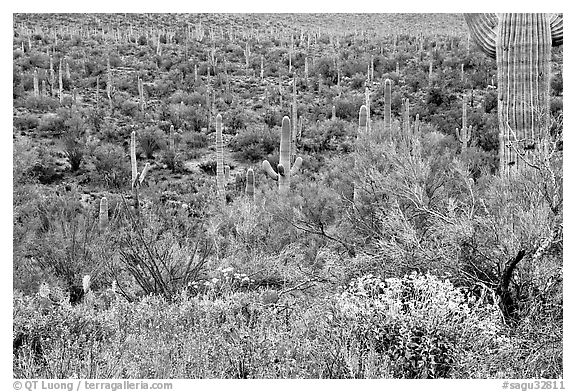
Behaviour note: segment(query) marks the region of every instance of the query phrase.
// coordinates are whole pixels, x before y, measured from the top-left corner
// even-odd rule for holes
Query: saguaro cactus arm
[[[294,175],[297,174],[301,167],[303,161],[301,157],[297,157],[290,171],[290,175]]]
[[[563,14],[557,14],[551,17],[550,23],[552,39],[552,46],[558,46],[563,44]]]
[[[496,58],[496,43],[498,19],[497,15],[494,13],[472,13],[463,15],[470,31],[472,37],[484,53],[493,58]]]
[[[263,169],[270,178],[276,181],[278,180],[278,175],[271,166],[269,162],[266,160],[264,160],[262,164]]]

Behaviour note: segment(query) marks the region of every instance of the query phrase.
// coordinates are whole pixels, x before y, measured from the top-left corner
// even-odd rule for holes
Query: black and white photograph
[[[225,379],[383,379],[382,392],[390,379],[491,379],[493,390],[564,389],[563,278],[563,13],[338,13],[272,13],[147,13],[128,13],[12,13],[12,289],[6,312],[12,311],[12,379],[14,390],[109,390],[95,380],[141,380],[135,389],[146,389],[146,380],[165,380],[150,389],[170,389],[170,380]],[[46,388],[25,383],[42,379]]]

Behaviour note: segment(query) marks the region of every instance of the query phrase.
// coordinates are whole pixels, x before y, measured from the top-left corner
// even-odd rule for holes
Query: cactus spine
[[[551,47],[563,44],[563,16],[559,14],[554,15],[539,13],[513,13],[489,14],[464,14],[465,19],[472,37],[484,53],[496,59],[498,79],[498,108],[501,169],[501,173],[504,177],[525,164],[524,160],[526,151],[539,149],[546,140],[550,124],[550,117]]]
[[[109,221],[108,212],[108,202],[106,197],[102,197],[100,202],[99,211],[99,228],[100,232],[104,232],[107,229]]]
[[[280,146],[280,156],[279,163],[277,167],[277,172],[273,169],[268,161],[264,159],[262,166],[268,176],[272,179],[278,181],[279,191],[282,193],[287,193],[290,186],[290,177],[298,172],[302,164],[302,158],[300,157],[296,158],[293,167],[290,166],[290,147],[291,125],[289,117],[285,116],[282,122],[282,126]]]
[[[216,169],[217,191],[219,199],[223,204],[226,200],[225,187],[225,178],[223,158],[223,148],[222,125],[222,117],[220,113],[216,117]]]

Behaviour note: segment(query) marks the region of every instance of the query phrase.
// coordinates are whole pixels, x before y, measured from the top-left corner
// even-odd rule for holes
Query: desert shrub
[[[167,211],[165,206],[156,206],[147,211],[143,211],[138,219],[129,212],[115,240],[115,245],[120,255],[117,268],[133,278],[139,288],[139,292],[144,295],[157,294],[172,300],[193,281],[198,280],[203,273],[212,246],[205,239],[201,220],[189,218],[186,213],[176,206],[172,207]]]
[[[207,135],[199,132],[185,132],[182,136],[182,143],[186,146],[186,150],[193,149],[202,149],[208,147],[209,143],[209,139]]]
[[[473,361],[486,353],[508,348],[512,343],[504,335],[505,327],[501,322],[497,306],[477,302],[469,303],[463,292],[456,288],[448,281],[443,281],[431,275],[411,274],[400,279],[396,278],[383,279],[369,275],[354,280],[336,302],[336,311],[333,322],[342,326],[348,324],[352,334],[350,346],[358,355],[354,375],[363,379],[370,360],[370,352],[380,361],[372,359],[394,378],[446,378],[454,374],[456,368],[474,365]],[[490,370],[493,377],[499,368],[496,363]]]
[[[46,96],[35,97],[31,95],[26,97],[24,101],[23,106],[29,109],[39,110],[44,112],[53,111],[57,109],[60,105],[58,99]]]
[[[120,188],[124,187],[130,183],[130,177],[129,159],[123,148],[115,144],[109,143],[104,143],[97,146],[93,154],[95,169],[101,180],[108,186],[116,188]]]
[[[83,160],[86,149],[87,138],[85,132],[85,125],[82,117],[76,112],[72,117],[68,118],[65,123],[66,128],[67,128],[62,136],[62,141],[65,154],[69,161],[71,167],[71,171],[74,172],[78,170]]]
[[[166,144],[165,139],[165,135],[160,129],[153,127],[147,127],[142,131],[138,133],[136,138],[138,142],[140,147],[144,154],[148,159],[153,159],[155,152],[165,147]]]
[[[16,117],[14,119],[13,124],[16,129],[22,131],[26,131],[34,129],[38,127],[40,122],[36,115],[28,114],[27,115]]]
[[[235,151],[234,155],[236,159],[254,162],[262,159],[269,154],[273,153],[275,149],[279,146],[278,131],[273,131],[254,125],[241,132],[234,138],[230,144],[230,146],[234,152]]]
[[[29,182],[34,180],[33,169],[36,164],[39,157],[37,151],[33,146],[29,138],[17,136],[13,143],[13,181],[14,185]]]
[[[231,134],[234,134],[241,130],[246,128],[246,122],[247,120],[243,110],[233,110],[225,115],[223,118],[224,122],[224,127],[223,132]]]
[[[216,168],[217,164],[215,160],[210,160],[212,161],[208,161],[202,162],[198,165],[201,170],[205,173],[209,175],[214,176],[216,175]]]

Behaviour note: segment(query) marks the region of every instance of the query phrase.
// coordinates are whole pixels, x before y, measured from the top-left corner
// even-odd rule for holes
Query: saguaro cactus
[[[247,169],[246,178],[246,184],[245,193],[249,198],[253,200],[254,199],[255,191],[255,183],[254,172],[252,168]]]
[[[457,127],[456,130],[456,134],[459,141],[461,142],[462,146],[462,152],[466,151],[467,147],[471,137],[471,126],[463,126],[461,130],[460,131]]]
[[[386,137],[390,137],[391,133],[391,79],[386,79],[384,83],[384,132]]]
[[[525,13],[510,13],[498,14],[488,13],[486,14],[468,14],[464,15],[472,37],[484,53],[496,59],[498,79],[498,106],[500,150],[500,170],[502,175],[508,175],[512,169],[524,166],[527,151],[540,149],[548,136],[550,121],[550,115],[551,47],[563,44],[563,18],[561,14]]]
[[[100,232],[104,232],[107,229],[109,220],[108,213],[108,202],[106,197],[102,197],[100,202],[99,211],[99,228]]]
[[[62,61],[62,57],[59,61],[58,79],[59,81],[59,101],[61,105],[63,101],[63,80]]]
[[[216,172],[217,188],[218,196],[222,203],[226,201],[225,186],[225,178],[223,158],[223,148],[222,125],[222,117],[220,113],[216,116]]]
[[[291,144],[291,148],[290,161],[293,162],[295,158],[296,154],[296,139],[298,130],[297,129],[297,96],[296,81],[296,77],[294,73],[293,78],[293,82],[292,105],[292,122],[291,120],[292,127]]]
[[[138,191],[144,180],[146,174],[150,166],[147,162],[143,169],[139,174],[137,169],[136,150],[136,133],[134,130],[131,134],[130,150],[131,164],[132,179],[131,183],[135,208],[137,212],[139,209],[139,196]]]
[[[280,146],[280,156],[279,163],[277,167],[277,172],[273,169],[268,161],[264,159],[262,166],[268,176],[274,180],[278,181],[279,190],[281,193],[285,193],[289,190],[290,184],[290,179],[291,175],[295,175],[301,167],[302,161],[301,157],[297,157],[292,168],[290,166],[290,146],[291,128],[290,117],[285,116],[282,122],[282,126]]]
[[[372,130],[371,129],[370,109],[370,90],[367,86],[365,89],[365,96],[366,116],[366,126],[368,131]]]
[[[366,106],[362,105],[359,111],[359,123],[358,134],[367,133],[368,131],[367,113],[368,111]]]
[[[33,79],[34,95],[35,97],[39,97],[40,96],[39,85],[38,72],[36,67],[34,70]]]

